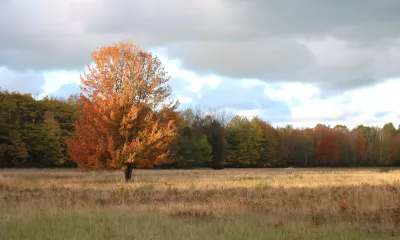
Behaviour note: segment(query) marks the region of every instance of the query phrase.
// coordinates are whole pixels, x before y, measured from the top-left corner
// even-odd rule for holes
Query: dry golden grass
[[[252,227],[279,229],[292,228],[315,228],[358,231],[368,234],[376,233],[381,237],[400,234],[400,171],[384,171],[376,169],[236,169],[226,170],[134,170],[134,180],[128,183],[124,183],[122,172],[118,171],[86,172],[78,170],[0,170],[0,203],[3,220],[14,215],[40,212],[71,213],[90,211],[127,212],[139,214],[152,214],[166,216],[172,219],[193,219],[210,221],[223,218],[229,225],[228,216],[246,216],[243,221],[251,222]]]

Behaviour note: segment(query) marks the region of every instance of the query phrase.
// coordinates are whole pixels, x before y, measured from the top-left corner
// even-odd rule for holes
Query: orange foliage
[[[323,166],[329,165],[332,166],[339,165],[340,161],[340,150],[334,133],[330,131],[326,131],[322,136],[321,140],[317,146],[316,153],[316,157],[322,167]]]
[[[160,61],[149,53],[143,51],[129,43],[122,42],[113,46],[103,47],[98,51],[91,54],[94,64],[88,66],[88,71],[81,76],[83,94],[80,96],[82,103],[82,112],[79,119],[75,124],[76,135],[70,138],[68,142],[69,155],[81,168],[120,168],[125,164],[130,163],[138,167],[152,168],[152,166],[169,162],[168,156],[171,142],[177,137],[176,121],[177,117],[176,108],[179,103],[169,100],[171,90],[167,83],[169,79]]]

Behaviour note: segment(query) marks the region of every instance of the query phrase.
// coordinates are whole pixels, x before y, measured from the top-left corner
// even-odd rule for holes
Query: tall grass
[[[361,239],[392,239],[400,235],[400,173],[394,169],[388,172],[382,172],[378,169],[359,169],[355,170],[343,169],[236,169],[219,171],[205,170],[139,170],[134,172],[134,181],[127,183],[123,181],[121,172],[108,171],[102,172],[84,172],[77,170],[0,170],[0,239],[56,239],[102,239]]]

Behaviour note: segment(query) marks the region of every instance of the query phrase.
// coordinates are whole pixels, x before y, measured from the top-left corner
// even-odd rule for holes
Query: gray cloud
[[[319,0],[285,0],[281,1],[265,0],[251,0],[247,1],[231,0],[200,1],[190,0],[174,0],[163,2],[152,0],[147,1],[75,0],[67,1],[39,0],[34,2],[19,0],[8,1],[0,0],[0,30],[2,34],[0,41],[0,66],[20,71],[28,69],[79,69],[90,60],[90,52],[102,45],[113,43],[120,40],[131,40],[144,48],[163,47],[171,58],[181,59],[184,67],[199,73],[212,73],[238,79],[243,78],[256,78],[269,82],[302,82],[313,83],[326,91],[335,93],[375,83],[385,79],[400,76],[400,68],[396,65],[400,60],[400,32],[397,28],[400,24],[400,2],[396,0],[377,1],[373,0],[337,1]]]
[[[4,67],[0,67],[0,89],[7,90],[11,92],[15,91],[23,93],[41,93],[42,91],[41,87],[44,82],[44,79],[42,75],[32,71],[18,72],[13,71]]]
[[[227,37],[241,37],[238,33],[238,25],[241,20],[237,17],[240,9],[235,5],[223,0],[209,1],[183,0],[159,1],[155,0],[141,1],[137,0],[131,1],[120,1],[104,0],[102,1],[86,1],[87,5],[77,1],[75,1],[73,12],[75,17],[85,22],[85,30],[90,33],[99,34],[130,34],[142,38],[141,44],[158,44],[162,45],[169,42],[195,40],[196,41],[203,41],[219,39],[226,40]],[[90,7],[91,11],[87,12]]]
[[[242,18],[250,28],[249,32],[258,33],[264,36],[266,35],[298,37],[318,37],[322,35],[334,35],[354,39],[362,39],[366,36],[380,39],[390,37],[397,36],[395,23],[400,20],[397,10],[400,6],[400,2],[393,0],[385,0],[381,1],[369,0],[336,1],[324,0],[286,0],[280,1],[266,0],[252,0],[244,2],[237,0],[232,1],[241,4],[245,7],[245,13]]]
[[[90,61],[90,51],[95,50],[97,46],[118,41],[119,37],[108,35],[103,36],[87,34],[83,31],[83,23],[78,21],[71,16],[72,6],[68,1],[57,1],[45,0],[31,1],[17,0],[15,1],[4,1],[0,10],[0,30],[2,33],[0,40],[0,66],[21,71],[28,69],[40,70],[61,69],[72,69],[81,68]]]
[[[341,91],[375,83],[383,79],[400,76],[400,70],[395,64],[400,58],[400,45],[397,40],[400,36],[397,27],[400,22],[400,17],[397,12],[400,6],[399,2],[394,0],[381,2],[371,0],[363,1],[359,0],[346,2],[310,0],[306,1],[289,0],[285,1],[263,1],[259,0],[245,1],[216,1],[212,4],[176,0],[167,4],[179,6],[171,10],[165,5],[132,2],[123,4],[105,1],[101,11],[94,11],[93,15],[85,19],[92,24],[87,25],[90,31],[99,32],[115,31],[121,33],[132,30],[137,32],[144,38],[154,39],[151,44],[164,46],[170,57],[182,59],[184,67],[203,73],[214,73],[235,78],[258,78],[268,82],[291,81],[310,82],[334,94]],[[116,7],[111,11],[103,11],[112,5]]]
[[[266,80],[273,81],[278,77],[287,80],[291,80],[302,74],[315,63],[314,55],[303,45],[283,39],[269,39],[265,40],[261,40],[238,42],[214,42],[192,43],[178,43],[168,46],[167,51],[169,56],[182,59],[184,68],[195,69],[199,72],[209,74],[217,72],[222,75],[227,76],[232,76],[238,78],[260,78]]]

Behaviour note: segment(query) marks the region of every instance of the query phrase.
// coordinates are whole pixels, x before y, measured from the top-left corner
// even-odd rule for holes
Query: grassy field
[[[78,170],[7,170],[0,170],[0,239],[166,239],[400,239],[400,171],[375,169],[253,169],[215,170],[134,170],[134,182],[124,183],[122,171],[85,172]]]

